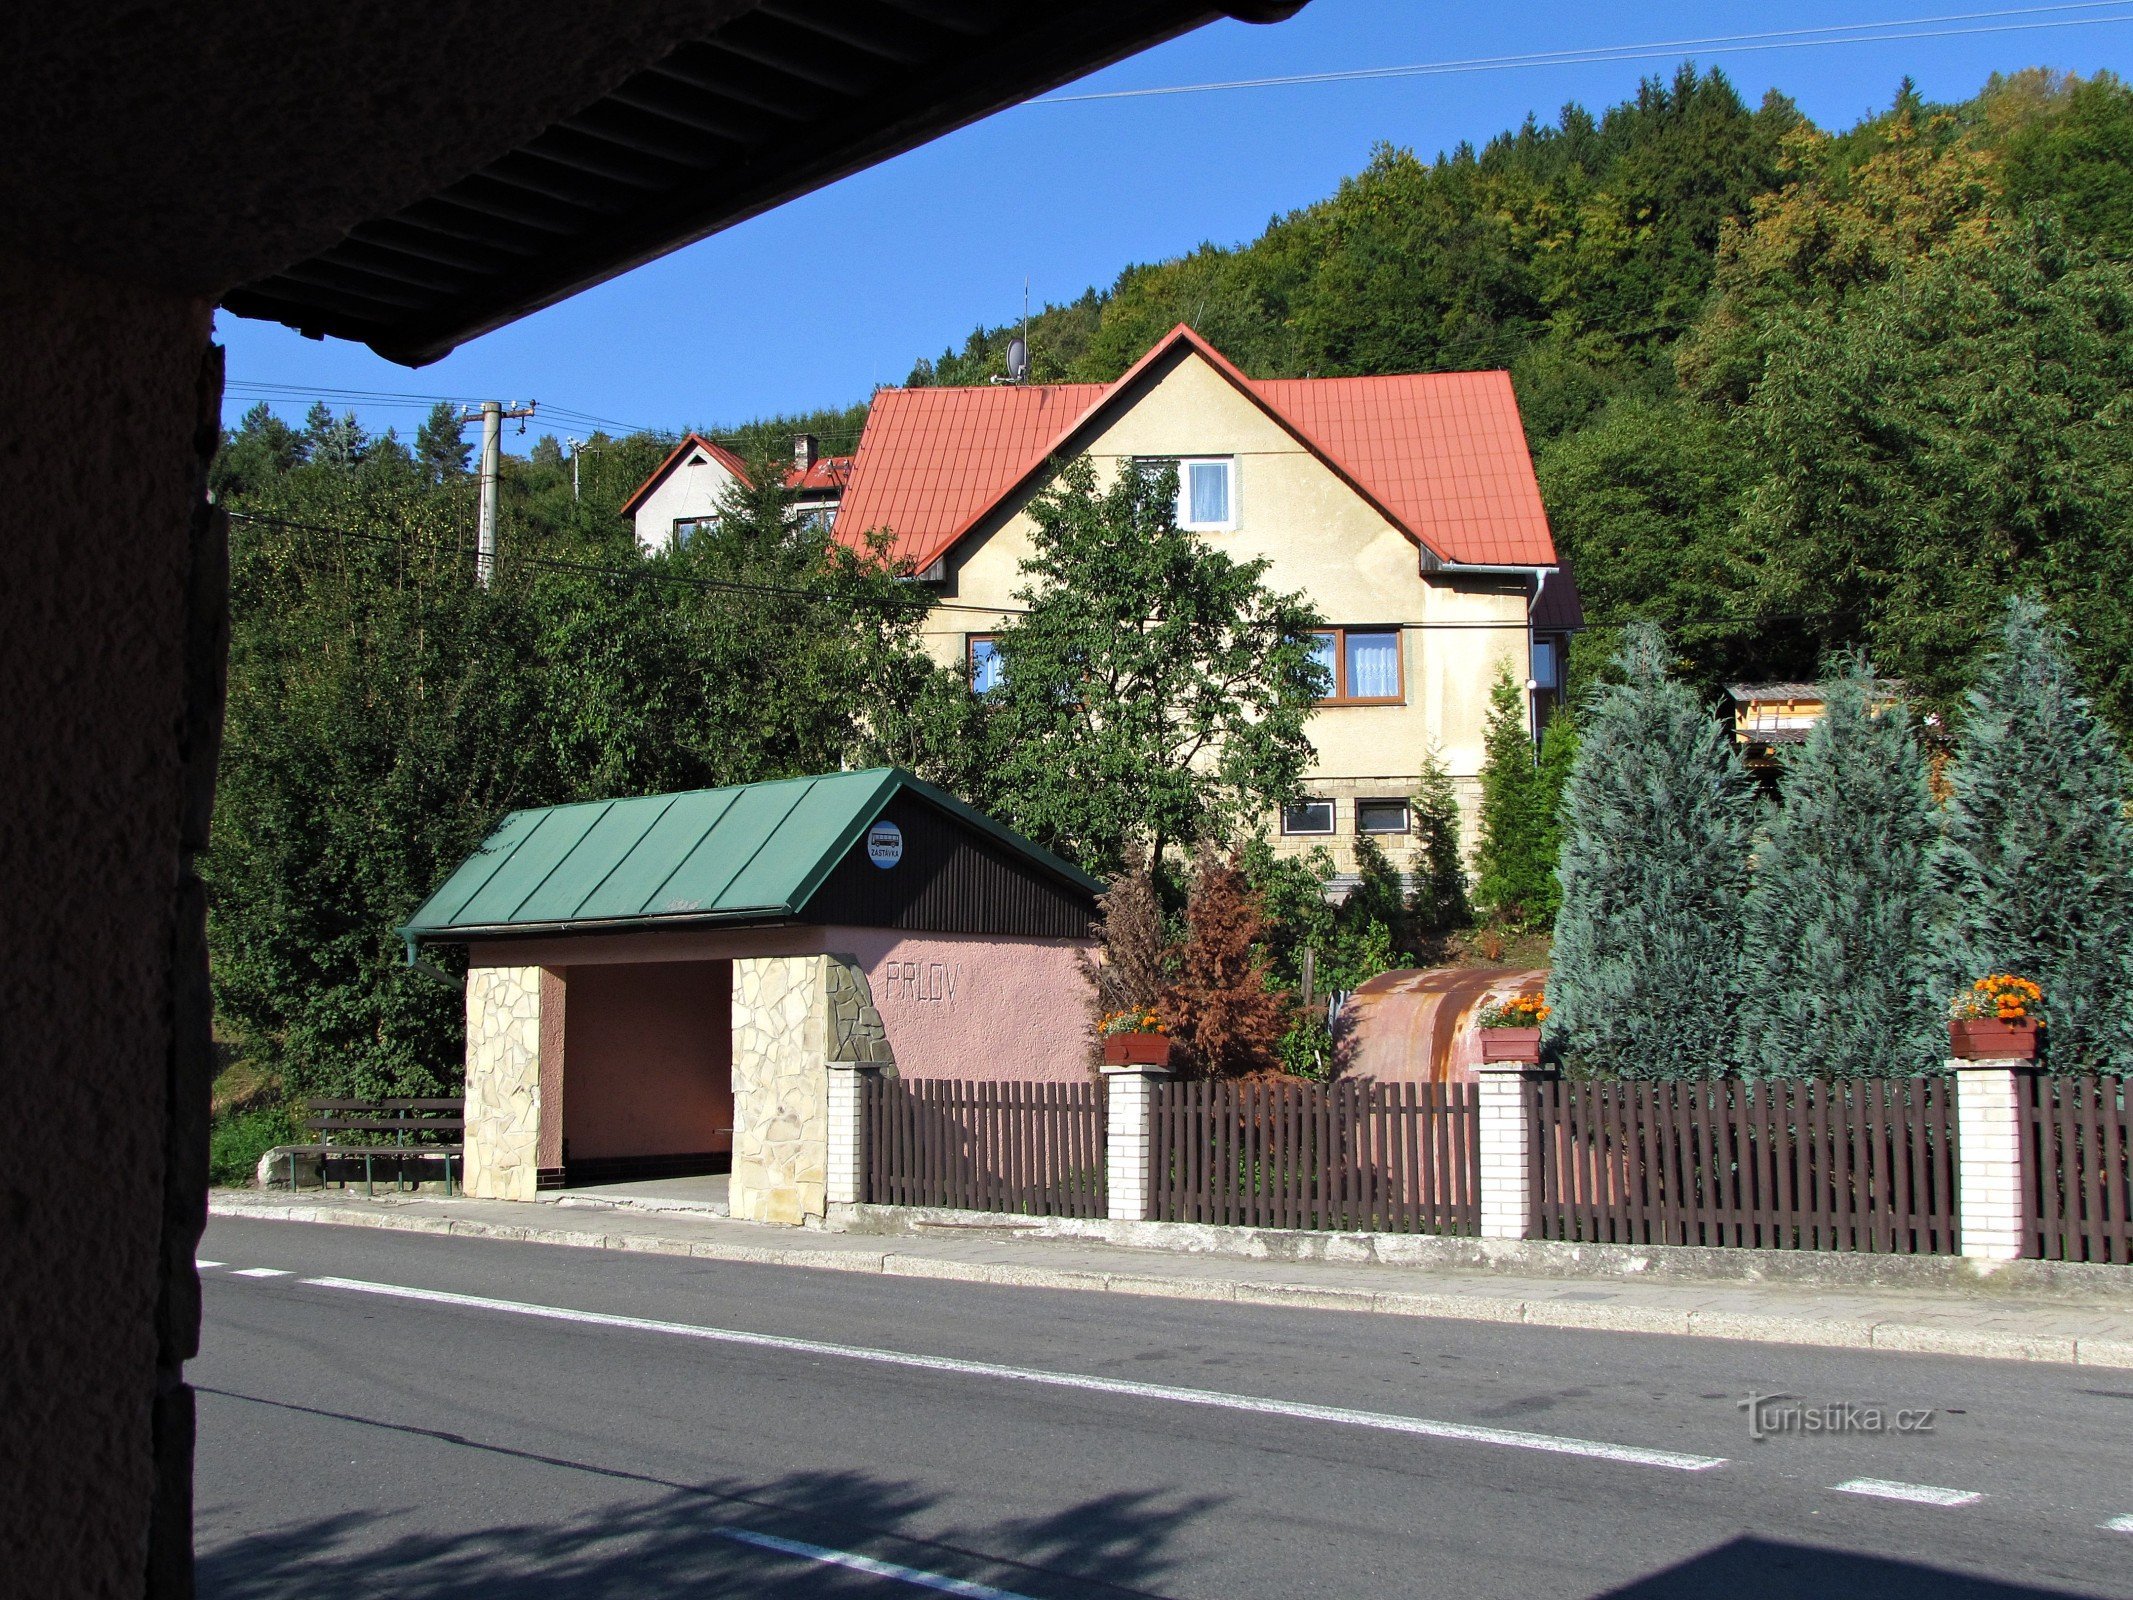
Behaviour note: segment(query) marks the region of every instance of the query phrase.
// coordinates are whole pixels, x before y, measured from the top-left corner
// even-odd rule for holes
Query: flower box
[[[1483,1063],[1513,1063],[1536,1064],[1540,1057],[1540,1029],[1536,1027],[1492,1027],[1479,1030]]]
[[[1155,1033],[1126,1032],[1106,1035],[1103,1039],[1103,1059],[1107,1066],[1137,1065],[1158,1066],[1168,1065],[1172,1041],[1167,1035]]]
[[[2016,1059],[2035,1060],[2037,1053],[2037,1024],[2034,1018],[2008,1021],[1990,1018],[1957,1018],[1949,1022],[1951,1052],[1956,1058],[1970,1060]]]

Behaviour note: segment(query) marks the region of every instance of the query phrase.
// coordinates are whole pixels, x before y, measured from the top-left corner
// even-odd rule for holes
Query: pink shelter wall
[[[901,1074],[911,1078],[966,1078],[1026,1081],[1073,1081],[1090,1075],[1089,986],[1076,964],[1081,942],[843,927],[824,930],[829,951],[852,956],[865,971]]]
[[[572,965],[565,974],[563,1135],[572,1159],[686,1154],[730,1150],[733,1104],[731,1073],[731,963],[722,959],[624,964]]]
[[[826,952],[850,956],[865,972],[901,1072],[915,1078],[967,1078],[1028,1081],[1075,1081],[1090,1072],[1089,989],[1075,958],[1087,945],[1080,941],[902,931],[848,926],[789,925],[772,929],[651,931],[483,942],[469,954],[476,965],[534,965],[568,969],[569,1061],[565,1097],[567,1125],[572,1129],[585,1092],[577,1058],[579,985],[589,973],[630,965],[681,963]]]

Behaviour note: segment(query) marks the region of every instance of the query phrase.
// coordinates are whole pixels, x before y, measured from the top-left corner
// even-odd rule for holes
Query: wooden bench
[[[456,1098],[385,1098],[373,1100],[307,1099],[306,1131],[325,1136],[317,1143],[279,1147],[288,1160],[291,1191],[297,1186],[297,1156],[318,1156],[322,1186],[327,1181],[330,1163],[360,1158],[364,1164],[366,1196],[374,1192],[374,1165],[381,1160],[393,1161],[396,1188],[404,1188],[404,1168],[408,1161],[443,1160],[447,1195],[455,1192],[454,1164],[463,1168],[463,1102]],[[340,1134],[391,1135],[391,1142],[351,1143],[332,1137]],[[449,1143],[434,1142],[439,1135],[449,1136]]]

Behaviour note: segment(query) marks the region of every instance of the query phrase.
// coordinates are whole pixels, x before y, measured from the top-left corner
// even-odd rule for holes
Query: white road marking
[[[2101,1530],[2133,1534],[2133,1514],[2115,1516],[2100,1525]]]
[[[718,1537],[791,1556],[901,1581],[910,1585],[979,1600],[1030,1600],[1026,1595],[864,1556],[743,1529],[720,1528],[712,1530]]]
[[[196,1259],[196,1269],[214,1269],[223,1267],[226,1263],[203,1259]]]
[[[236,1270],[231,1275],[252,1278],[272,1278],[292,1275],[288,1270],[256,1267]]]
[[[1725,1465],[1722,1458],[1581,1439],[1103,1377],[1056,1372],[679,1323],[333,1277],[303,1279],[305,1285],[535,1318],[637,1331],[825,1357],[1322,1422],[1330,1422],[1418,1436],[1523,1449],[1682,1471],[1703,1471]]]
[[[1887,1499],[1948,1507],[1961,1506],[1975,1503],[1985,1497],[1979,1492],[1869,1478],[1857,1478],[1833,1486],[1834,1491]]]

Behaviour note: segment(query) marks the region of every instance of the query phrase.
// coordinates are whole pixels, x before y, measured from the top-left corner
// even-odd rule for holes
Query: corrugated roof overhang
[[[225,294],[228,311],[361,342],[397,363],[423,365],[473,337],[953,129],[1222,16],[1264,23],[1290,17],[1306,0],[766,0],[693,40],[511,152],[398,212],[359,223],[326,251]]]
[[[817,890],[899,793],[912,792],[1038,871],[1083,894],[1102,893],[1101,883],[939,789],[895,767],[664,795],[578,803],[512,812],[399,930],[407,945],[547,933],[773,924],[801,919]]]

